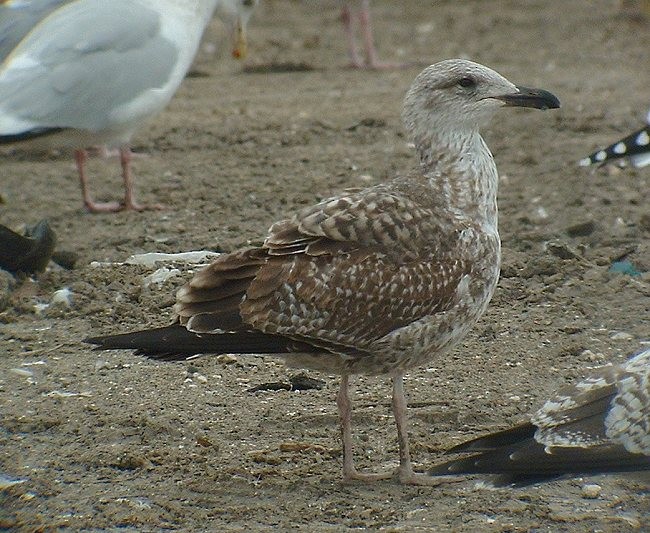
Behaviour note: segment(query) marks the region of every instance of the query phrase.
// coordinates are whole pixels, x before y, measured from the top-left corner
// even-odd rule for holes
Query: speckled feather
[[[403,119],[409,136],[414,142],[421,162],[414,170],[391,181],[367,189],[347,191],[302,210],[272,226],[262,246],[221,256],[178,292],[175,308],[180,323],[196,334],[220,334],[224,332],[263,332],[313,347],[308,353],[290,354],[285,358],[288,364],[342,373],[393,373],[426,363],[459,341],[484,312],[497,284],[500,258],[496,200],[498,176],[492,156],[479,133],[479,127],[501,106],[503,95],[520,95],[519,89],[496,72],[469,61],[449,60],[428,67],[415,80],[404,101]],[[457,80],[471,76],[473,87],[462,87]],[[560,104],[546,93],[541,98],[555,107]],[[219,339],[211,349],[219,350]]]
[[[298,212],[272,226],[262,246],[223,255],[179,290],[175,307],[177,324],[156,330],[87,339],[102,349],[129,348],[158,359],[181,359],[196,353],[271,353],[280,355],[288,365],[342,374],[337,401],[340,416],[343,450],[343,476],[345,480],[375,480],[386,476],[361,473],[354,467],[351,430],[351,404],[348,393],[349,377],[352,373],[390,374],[393,382],[393,407],[400,450],[399,480],[404,483],[431,484],[432,477],[414,473],[409,452],[403,372],[436,358],[462,339],[485,311],[498,280],[500,257],[496,202],[498,178],[492,155],[479,133],[479,126],[505,105],[544,109],[560,107],[557,98],[544,90],[519,88],[489,68],[464,60],[445,60],[427,68],[415,79],[404,101],[403,117],[407,133],[415,145],[420,162],[412,172],[366,190],[347,191]]]
[[[206,314],[206,305],[218,313],[224,313],[223,298],[238,298],[239,327],[249,327],[311,343],[343,356],[344,368],[371,373],[386,372],[394,368],[412,366],[422,361],[424,349],[432,352],[454,339],[451,330],[456,321],[474,322],[491,294],[498,271],[498,237],[493,234],[484,235],[476,223],[444,209],[443,201],[433,193],[427,178],[422,173],[413,173],[389,183],[327,199],[273,225],[263,247],[222,257],[179,292],[176,311],[192,332],[207,332],[220,322],[208,320],[208,327],[198,325],[197,314]],[[408,326],[422,320],[440,329],[449,329],[449,335],[440,335],[441,342],[422,343],[422,348],[411,354],[403,353]],[[480,302],[474,310],[462,300],[473,297],[464,290],[459,292],[459,285],[465,277]],[[390,356],[396,347],[390,338],[401,334],[400,353]]]
[[[575,385],[565,387],[543,406],[530,421],[538,428],[535,437],[538,442],[548,447],[560,447],[565,446],[586,447],[615,444],[623,446],[630,453],[641,453],[650,456],[650,349],[638,354],[622,365],[602,367],[591,376],[586,378]]]
[[[566,386],[544,404],[528,424],[478,438],[455,447],[449,452],[483,452],[477,455],[452,461],[435,467],[432,473],[441,474],[474,473],[513,474],[516,481],[549,477],[570,473],[606,472],[650,470],[650,349],[635,355],[624,364],[607,366],[596,369],[593,374],[574,385]],[[506,483],[514,478],[505,477]]]

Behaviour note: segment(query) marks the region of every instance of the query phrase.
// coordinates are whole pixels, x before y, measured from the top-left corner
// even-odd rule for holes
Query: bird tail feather
[[[198,354],[264,354],[300,352],[312,352],[316,350],[313,346],[276,335],[255,331],[244,330],[228,332],[199,334],[189,331],[183,325],[176,324],[169,326],[123,334],[87,338],[83,341],[95,345],[95,349],[102,350],[122,349],[133,350],[137,353],[154,359],[170,361],[187,359]]]

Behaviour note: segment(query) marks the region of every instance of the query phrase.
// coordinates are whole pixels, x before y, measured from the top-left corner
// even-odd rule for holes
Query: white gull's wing
[[[16,135],[47,128],[69,128],[98,131],[141,119],[163,107],[172,95],[175,87],[165,91],[179,58],[179,48],[161,30],[161,16],[153,9],[128,1],[83,0],[67,4],[43,19],[7,57],[0,67],[0,135]]]
[[[56,9],[75,0],[11,0],[0,4],[0,62],[2,62],[24,37],[45,17]]]

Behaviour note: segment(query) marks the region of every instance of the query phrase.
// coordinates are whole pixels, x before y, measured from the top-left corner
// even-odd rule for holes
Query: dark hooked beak
[[[517,86],[518,92],[495,97],[495,98],[504,102],[506,106],[515,107],[513,106],[534,108],[543,110],[560,108],[560,101],[556,96],[546,90]]]

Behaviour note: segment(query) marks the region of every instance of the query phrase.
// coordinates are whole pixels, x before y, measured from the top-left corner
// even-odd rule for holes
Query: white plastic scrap
[[[154,268],[157,263],[175,263],[204,264],[209,263],[221,254],[206,250],[200,250],[198,251],[193,251],[177,253],[167,253],[153,252],[131,255],[123,262],[106,262],[94,261],[90,263],[90,267],[112,267],[126,265],[141,265],[150,268]]]
[[[154,272],[148,276],[144,278],[143,282],[143,286],[147,288],[154,284],[161,286],[168,280],[177,276],[181,276],[181,271],[175,268],[171,269],[166,267],[161,267]]]
[[[0,490],[5,490],[11,486],[23,483],[27,481],[26,479],[13,478],[5,474],[0,474]]]
[[[137,265],[143,265],[149,267],[154,267],[157,262],[169,263],[172,262],[179,262],[195,264],[208,262],[216,258],[220,254],[210,251],[203,250],[199,251],[194,251],[170,254],[171,253],[162,253],[154,252],[132,255],[127,258],[124,264]]]

